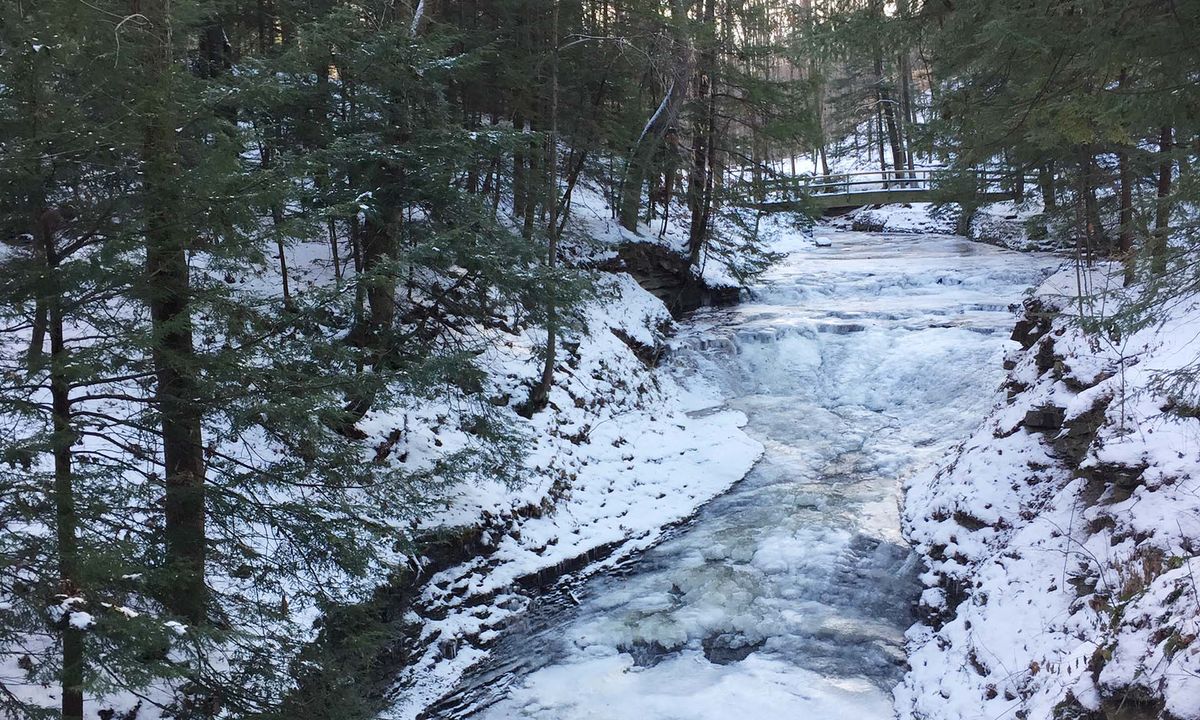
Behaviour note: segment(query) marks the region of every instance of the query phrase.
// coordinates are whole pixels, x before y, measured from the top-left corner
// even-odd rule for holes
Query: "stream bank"
[[[906,530],[924,559],[923,623],[910,632],[911,669],[898,691],[897,711],[904,720],[989,720],[1001,716],[1089,720],[1191,720],[1200,716],[1200,602],[1196,582],[1200,559],[1200,413],[1170,377],[1196,364],[1200,298],[1186,294],[1156,309],[1156,322],[1131,327],[1112,316],[1113,309],[1138,298],[1143,288],[1124,288],[1121,265],[1101,263],[1090,269],[1067,268],[1046,281],[1028,301],[1013,337],[1021,343],[1006,356],[1007,380],[990,413],[968,440],[940,467],[911,479],[905,518]],[[1079,299],[1080,280],[1096,294]]]
[[[690,414],[733,410],[746,415],[746,432],[766,450],[747,478],[703,508],[696,518],[618,569],[569,586],[556,599],[528,609],[428,716],[447,718],[733,717],[891,717],[891,689],[904,672],[904,631],[914,619],[917,565],[901,535],[898,506],[901,480],[938,459],[977,423],[1002,375],[1000,361],[1021,295],[1055,263],[1047,257],[1019,254],[953,237],[834,232],[827,235],[832,247],[798,249],[755,288],[749,301],[735,308],[700,311],[678,334],[664,363],[680,389],[698,382],[719,388],[726,405]]]

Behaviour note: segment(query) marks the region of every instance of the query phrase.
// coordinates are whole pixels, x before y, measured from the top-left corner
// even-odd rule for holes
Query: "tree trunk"
[[[144,130],[143,159],[144,179],[147,294],[153,330],[153,358],[157,379],[155,401],[160,415],[165,471],[165,520],[166,564],[172,576],[164,581],[164,600],[172,611],[192,624],[204,623],[207,592],[204,580],[206,552],[205,525],[205,466],[201,434],[202,410],[198,401],[196,370],[198,364],[193,342],[190,300],[190,279],[185,239],[181,236],[179,218],[184,216],[176,174],[180,164],[174,123],[172,76],[174,65],[170,32],[169,0],[142,0],[142,11],[150,22],[152,41],[145,68],[146,86],[152,97]]]
[[[1040,166],[1038,170],[1038,183],[1042,198],[1044,208],[1047,210],[1053,210],[1057,209],[1057,200],[1055,192],[1054,173],[1054,165],[1052,160]]]
[[[875,137],[875,141],[877,145],[878,158],[881,172],[881,178],[884,182],[884,186],[887,187],[888,171],[889,168],[884,147],[885,138],[883,114],[881,105],[878,104],[878,95],[876,96],[877,103],[874,121],[876,126]]]
[[[891,151],[894,177],[898,179],[903,178],[903,172],[906,162],[900,143],[899,132],[897,125],[894,101],[887,88],[887,83],[884,73],[882,57],[877,54],[875,60],[877,99],[881,109],[882,117]]]
[[[558,73],[559,51],[558,25],[559,17],[559,4],[556,0],[553,7],[552,38],[554,46],[551,63],[551,74],[550,131],[546,138],[546,157],[547,185],[544,202],[548,205],[546,267],[553,269],[557,264],[558,242],[561,229],[559,223],[558,178],[558,110],[559,96]],[[547,336],[541,374],[523,410],[530,415],[545,408],[553,385],[557,351],[557,309],[552,300],[548,309],[546,322]],[[569,202],[569,194],[562,203]]]
[[[378,369],[386,363],[396,311],[396,281],[394,276],[386,270],[386,263],[393,253],[392,230],[389,220],[395,221],[394,213],[383,210],[385,217],[368,216],[359,233],[358,252],[360,293],[357,299],[359,306],[355,313],[356,321],[349,334],[349,343],[364,350],[365,364]],[[344,409],[344,417],[335,429],[342,434],[354,436],[360,434],[353,426],[367,414],[376,399],[375,391],[361,386],[349,399]]]
[[[342,271],[340,259],[340,252],[338,244],[337,221],[333,216],[327,219],[327,230],[331,251],[331,257],[335,280],[342,280]]]
[[[546,183],[544,171],[544,155],[538,151],[531,140],[525,153],[526,193],[523,210],[522,221],[522,235],[527,240],[532,240],[535,228],[539,206],[544,205],[546,201],[540,196],[544,195]],[[531,139],[537,128],[532,119],[530,123]]]
[[[674,123],[686,94],[692,64],[690,43],[686,33],[687,9],[684,0],[672,0],[672,17],[671,21],[673,44],[672,72],[661,101],[643,129],[630,154],[621,186],[618,217],[621,225],[631,231],[636,231],[639,215],[642,191],[656,153],[662,145],[668,130]]]
[[[901,117],[906,131],[902,140],[905,147],[906,161],[909,177],[915,180],[915,160],[913,148],[913,136],[916,123],[916,118],[912,100],[912,80],[911,53],[909,47],[902,47],[898,59],[898,70],[900,86]],[[910,21],[910,9],[908,0],[897,0],[897,15],[901,21],[906,22]]]
[[[703,17],[705,29],[714,33],[713,37],[707,39],[700,53],[696,76],[697,100],[702,114],[693,128],[692,165],[688,188],[688,201],[690,216],[688,270],[699,265],[707,237],[713,198],[712,169],[716,139],[716,116],[715,93],[716,71],[715,0],[704,0]]]
[[[45,343],[48,319],[47,314],[47,309],[44,298],[38,296],[35,300],[34,314],[31,321],[31,330],[30,341],[27,353],[27,365],[30,369],[34,368],[43,355]]]
[[[1095,161],[1090,148],[1084,147],[1081,165],[1081,172],[1080,191],[1082,195],[1081,201],[1083,205],[1084,234],[1087,245],[1087,253],[1089,265],[1093,254],[1106,245],[1097,196],[1097,187]]]
[[[513,153],[513,178],[512,183],[513,205],[513,217],[519,219],[525,217],[525,206],[528,201],[529,192],[526,165],[526,153],[522,142]],[[514,131],[523,132],[525,128],[525,118],[523,114],[518,112],[513,114],[512,121]]]
[[[1170,218],[1170,197],[1172,186],[1173,163],[1171,157],[1173,146],[1173,130],[1171,126],[1163,126],[1161,130],[1159,148],[1160,159],[1158,169],[1154,231],[1151,237],[1151,246],[1148,250],[1151,257],[1151,272],[1155,275],[1160,275],[1165,272]]]
[[[1118,151],[1119,199],[1118,252],[1124,265],[1124,286],[1130,286],[1135,281],[1135,256],[1133,244],[1134,226],[1134,216],[1132,200],[1132,189],[1133,179],[1129,164],[1129,148],[1122,146]],[[1121,69],[1118,86],[1123,88],[1127,85],[1128,75],[1126,69]]]
[[[201,29],[199,38],[198,47],[199,54],[197,72],[198,76],[207,79],[213,79],[220,76],[232,66],[232,50],[228,41],[220,16],[214,16],[207,21]]]
[[[915,154],[913,148],[914,136],[914,130],[916,123],[915,112],[913,108],[911,85],[911,67],[908,52],[904,50],[900,57],[900,69],[902,114],[906,131],[904,139],[904,144],[906,148],[906,165],[909,172],[909,177],[915,179]]]
[[[44,249],[48,277],[52,286],[45,303],[48,314],[47,326],[50,338],[50,383],[54,435],[51,442],[54,460],[54,497],[56,513],[56,534],[61,592],[74,597],[80,592],[77,529],[78,524],[73,485],[72,448],[75,438],[71,425],[70,377],[67,365],[69,358],[65,343],[61,291],[57,268],[59,259],[56,255],[53,233],[43,225],[41,242]],[[69,615],[62,620],[61,712],[63,720],[82,720],[84,712],[83,685],[83,631],[73,627]]]
[[[1118,153],[1119,177],[1119,194],[1120,198],[1118,240],[1118,251],[1125,266],[1124,273],[1124,284],[1127,286],[1132,284],[1135,278],[1135,256],[1133,244],[1134,227],[1133,229],[1134,218],[1132,202],[1132,174],[1129,167],[1128,149],[1122,148]]]

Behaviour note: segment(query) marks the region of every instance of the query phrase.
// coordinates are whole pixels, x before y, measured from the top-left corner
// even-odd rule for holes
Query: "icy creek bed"
[[[891,718],[892,689],[903,673],[903,642],[917,595],[917,563],[899,534],[899,489],[905,477],[939,458],[973,428],[988,409],[1003,373],[1000,361],[1014,317],[1012,306],[1057,263],[1053,258],[1015,253],[949,236],[825,232],[832,246],[799,249],[769,275],[748,302],[735,309],[700,313],[675,340],[668,362],[684,384],[693,376],[720,384],[729,406],[748,415],[747,432],[765,446],[764,456],[749,476],[668,539],[617,571],[595,577],[534,609],[501,640],[488,661],[463,680],[458,693],[436,711],[438,717],[567,718]]]

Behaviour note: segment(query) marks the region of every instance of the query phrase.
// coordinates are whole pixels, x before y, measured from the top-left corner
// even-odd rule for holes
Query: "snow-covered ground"
[[[1170,718],[1189,720],[1200,717],[1200,603],[1196,578],[1200,563],[1200,419],[1156,383],[1166,373],[1200,361],[1200,297],[1186,296],[1158,304],[1158,320],[1141,330],[1120,332],[1100,321],[1101,333],[1085,334],[1077,321],[1079,312],[1101,321],[1122,298],[1100,295],[1078,304],[1078,280],[1083,277],[1094,291],[1120,287],[1119,267],[1079,274],[1070,268],[1045,282],[1029,306],[1029,324],[1022,326],[1028,348],[1012,352],[1006,389],[983,424],[940,470],[919,475],[909,485],[905,518],[907,532],[928,562],[923,599],[930,621],[910,632],[911,671],[898,691],[900,718],[916,720],[1022,718]]]
[[[1069,236],[1064,238],[1061,232],[1049,232],[1043,227],[1042,208],[1039,202],[1031,198],[1020,204],[1008,200],[985,204],[974,210],[964,230],[972,240],[1020,251],[1051,251],[1063,249],[1070,241]],[[960,208],[957,204],[908,203],[862,207],[829,221],[833,227],[894,233],[955,233],[962,221]]]
[[[733,491],[708,504],[695,521],[616,573],[602,575],[571,591],[570,600],[534,609],[500,640],[492,658],[470,673],[441,716],[461,717],[483,708],[487,718],[835,718],[890,717],[890,687],[901,677],[903,636],[918,590],[898,522],[899,479],[934,461],[976,424],[1002,374],[999,361],[1014,317],[1010,308],[1053,262],[945,236],[897,236],[819,231],[831,247],[795,243],[788,257],[738,309],[702,313],[673,342],[667,365],[676,383],[720,388],[727,400],[715,417],[732,412],[749,418],[745,431],[766,449],[762,461]],[[739,455],[743,441],[710,433],[697,441],[699,457]],[[654,488],[671,479],[656,472],[642,478]],[[717,486],[700,467],[694,477],[708,488]],[[688,413],[692,423],[711,417],[710,411]]]
[[[451,386],[439,397],[402,395],[395,403],[379,404],[362,421],[364,461],[417,471],[479,443],[469,425],[485,411],[529,441],[522,463],[513,472],[523,483],[472,473],[472,481],[445,489],[419,512],[403,505],[373,508],[394,531],[396,541],[362,577],[324,575],[329,601],[350,604],[370,600],[373,591],[407,593],[415,588],[387,588],[395,564],[415,569],[420,600],[406,619],[404,631],[416,628],[416,638],[396,638],[418,654],[415,663],[403,669],[391,714],[408,718],[452,687],[467,666],[486,655],[501,628],[521,614],[536,592],[522,588],[569,565],[605,557],[613,563],[655,543],[664,531],[745,476],[761,453],[761,445],[743,433],[744,413],[721,406],[720,391],[702,379],[675,377],[652,366],[673,322],[664,305],[625,273],[598,273],[598,297],[581,309],[582,329],[563,329],[549,407],[527,420],[517,410],[541,372],[545,332],[537,329],[467,326],[451,339],[477,355],[483,390],[470,398]],[[641,236],[619,229],[597,188],[580,186],[565,244],[567,253],[597,259],[614,256],[616,243],[656,236],[646,227]],[[264,606],[286,608],[275,632],[286,633],[300,643],[316,640],[323,621],[316,599],[298,586],[258,587],[256,579],[209,578],[210,585],[253,590]],[[286,254],[293,294],[333,285],[335,279],[328,241],[317,239],[288,246]],[[140,705],[139,720],[157,718],[178,689],[165,681],[134,693],[118,688],[87,700],[89,719],[100,712],[121,717]],[[21,651],[0,656],[5,687],[23,699],[52,707],[58,703],[57,688],[30,681],[20,665],[23,652],[52,654],[53,646],[39,638],[21,638]],[[408,556],[411,538],[471,538],[466,562],[435,573],[426,557]],[[280,286],[274,264],[225,279],[251,294]],[[80,624],[89,625],[94,609],[71,597],[62,606]],[[268,445],[255,446],[256,437],[234,438],[237,452],[266,453]],[[661,242],[678,247],[686,235],[676,222]],[[706,279],[729,277],[717,262],[706,266]],[[296,658],[280,650],[273,659],[284,668]],[[261,542],[260,536],[246,533],[245,543]]]
[[[954,233],[957,225],[959,213],[957,206],[938,207],[931,203],[908,203],[859,208],[843,216],[835,218],[830,222],[834,227],[867,229],[882,232],[901,233]]]
[[[663,304],[624,273],[603,276],[601,298],[584,308],[586,330],[565,337],[549,408],[530,419],[509,417],[532,442],[525,463],[529,483],[514,489],[497,480],[461,487],[448,500],[446,510],[427,520],[426,528],[482,527],[482,555],[428,577],[407,623],[419,629],[419,658],[401,672],[386,718],[412,718],[455,687],[467,669],[487,658],[503,629],[525,615],[539,593],[540,577],[561,575],[564,567],[587,564],[584,574],[599,571],[657,543],[666,529],[685,519],[747,474],[763,448],[741,430],[747,419],[741,411],[723,406],[720,390],[704,378],[676,375],[648,365],[645,358],[663,345],[673,321]],[[575,255],[595,261],[614,256],[617,242],[657,241],[678,251],[686,236],[678,223],[670,223],[661,241],[650,227],[639,236],[619,228],[596,188],[581,187],[575,199],[571,235],[582,243]],[[484,363],[494,397],[522,398],[541,364],[535,352],[545,340],[534,330],[492,347]],[[715,263],[705,269],[708,282],[719,282],[728,275]],[[376,434],[387,435],[382,424]]]

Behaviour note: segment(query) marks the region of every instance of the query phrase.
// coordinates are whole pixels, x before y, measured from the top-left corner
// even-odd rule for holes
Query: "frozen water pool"
[[[1050,257],[1019,254],[949,236],[906,236],[829,232],[832,246],[797,251],[766,277],[749,302],[730,310],[701,313],[676,340],[669,362],[673,372],[715,380],[750,421],[746,430],[765,445],[765,455],[749,476],[664,542],[617,572],[600,576],[535,610],[501,640],[490,661],[433,713],[438,717],[594,719],[890,719],[891,689],[904,669],[903,637],[918,592],[915,562],[901,538],[897,514],[903,477],[936,460],[981,419],[1003,374],[1000,359],[1013,319],[1011,306],[1056,263]]]

